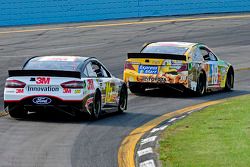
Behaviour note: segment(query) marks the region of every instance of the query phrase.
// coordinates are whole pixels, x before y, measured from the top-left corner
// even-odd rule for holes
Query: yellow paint
[[[208,106],[213,105],[224,102],[226,100],[215,100],[217,101],[212,101],[203,103],[196,105],[188,107],[172,112],[165,114],[137,128],[130,133],[122,142],[118,152],[118,166],[121,167],[134,167],[135,165],[134,158],[136,145],[140,139],[144,134],[158,125],[164,121],[171,118],[188,112],[191,111],[203,108]]]
[[[108,103],[113,101],[112,94],[113,90],[110,83],[108,81],[106,84],[106,92],[105,103]]]
[[[194,21],[211,20],[232,19],[239,19],[250,18],[250,15],[232,15],[230,16],[212,16],[196,18],[182,18],[176,19],[158,20],[141,21],[127,22],[123,22],[104,24],[94,24],[90,25],[72,26],[63,27],[45,28],[32,29],[20,30],[16,30],[6,31],[0,32],[0,34],[22,33],[36,32],[41,31],[53,31],[57,30],[76,29],[88,28],[107,27],[121,26],[132,25],[137,25],[150,24],[161,23],[180,22]]]

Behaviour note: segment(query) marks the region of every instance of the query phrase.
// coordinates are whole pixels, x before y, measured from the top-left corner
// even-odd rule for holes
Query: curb
[[[135,158],[135,166],[138,167],[157,167],[161,166],[159,159],[158,153],[155,152],[155,148],[157,148],[160,134],[168,127],[172,125],[176,122],[185,118],[191,114],[191,113],[200,111],[207,107],[205,107],[198,109],[189,111],[189,112],[183,114],[169,119],[164,121],[154,128],[145,134],[143,136],[138,142],[136,148],[135,153],[136,151]]]
[[[159,117],[154,119],[132,131],[122,142],[118,152],[118,167],[135,167],[136,165],[142,167],[154,167],[159,164],[156,160],[157,156],[153,152],[153,145],[155,147],[158,136],[155,134],[159,133],[167,127],[163,124],[167,121],[170,124],[179,119],[183,119],[185,117],[189,114],[193,112],[209,106],[221,103],[226,100],[214,100],[216,101],[211,101],[192,106],[187,107],[182,109],[167,113]],[[138,152],[136,148],[139,147]]]

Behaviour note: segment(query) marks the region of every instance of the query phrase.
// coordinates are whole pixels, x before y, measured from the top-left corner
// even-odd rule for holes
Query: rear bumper
[[[75,110],[82,111],[83,109],[83,99],[79,100],[65,100],[58,97],[52,96],[42,95],[44,96],[39,96],[35,95],[37,96],[28,96],[19,100],[4,100],[4,108],[8,107],[9,106],[21,106],[28,110],[29,111],[38,111],[43,110],[49,108],[57,109],[61,110],[60,109],[64,110],[68,112],[71,112]],[[45,97],[51,99],[51,102],[48,104],[38,104],[34,103],[34,99],[38,97]]]
[[[155,86],[164,85],[182,85],[187,88],[188,88],[188,71],[185,71],[174,74],[169,73],[161,74],[154,75],[140,74],[136,72],[126,72],[125,70],[124,75],[124,79],[126,83],[139,83],[145,85],[157,85]]]

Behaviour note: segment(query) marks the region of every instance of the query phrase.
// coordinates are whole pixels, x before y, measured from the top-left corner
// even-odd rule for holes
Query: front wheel
[[[118,113],[120,113],[124,112],[125,109],[126,111],[127,105],[127,96],[128,98],[127,87],[125,86],[123,86],[120,92],[120,95],[118,107]]]
[[[91,118],[92,120],[96,120],[100,117],[101,111],[101,97],[100,93],[96,92],[94,96],[93,105],[91,114]]]
[[[27,115],[27,111],[24,110],[23,106],[13,105],[9,105],[8,108],[8,110],[7,110],[9,114],[12,118],[21,119],[26,117]]]

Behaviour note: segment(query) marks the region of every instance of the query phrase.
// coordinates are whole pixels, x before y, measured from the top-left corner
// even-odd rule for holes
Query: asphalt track
[[[76,167],[80,166],[87,167],[117,167],[117,154],[120,143],[132,130],[152,119],[169,112],[199,103],[243,94],[250,93],[250,73],[248,70],[236,71],[236,80],[234,92],[225,92],[213,93],[203,97],[188,97],[180,95],[176,93],[175,95],[157,90],[150,91],[145,95],[140,96],[130,95],[129,106],[127,112],[119,115],[115,114],[105,116],[100,120],[93,122],[87,120],[77,121],[73,120],[62,114],[56,113],[32,114],[25,120],[15,120],[7,116],[0,118],[0,166],[7,167],[44,167],[67,167],[71,166]],[[4,81],[7,75],[7,69],[17,68],[28,58],[35,55],[72,55],[95,56],[103,62],[110,70],[115,75],[121,78],[123,69],[123,63],[126,58],[126,52],[137,52],[144,42],[161,41],[188,41],[192,42],[196,41],[205,43],[213,49],[221,59],[225,59],[235,65],[235,68],[245,68],[250,66],[250,37],[250,17],[243,18],[233,18],[210,20],[202,20],[178,21],[139,24],[135,24],[101,27],[60,29],[50,30],[56,25],[33,27],[1,28],[0,32],[15,31],[19,31],[25,29],[45,28],[46,30],[37,31],[0,33],[0,71],[1,89],[0,100],[2,105]],[[57,25],[57,27],[64,26],[78,26],[84,24],[73,24],[69,25]],[[155,20],[170,19],[168,18],[156,18]],[[128,20],[131,21],[143,21],[141,20]]]

